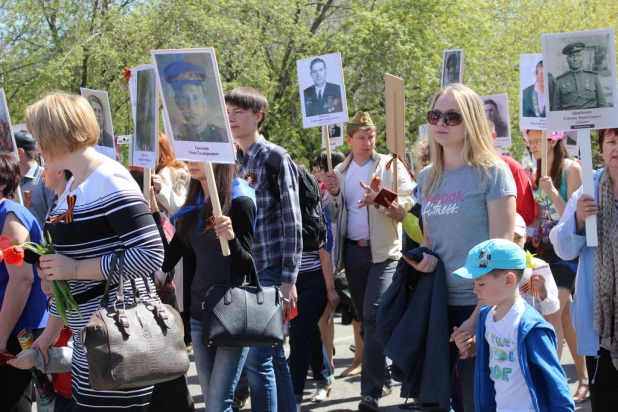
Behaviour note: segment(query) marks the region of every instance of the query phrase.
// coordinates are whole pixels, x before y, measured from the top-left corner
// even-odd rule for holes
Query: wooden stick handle
[[[397,195],[398,193],[398,160],[399,160],[396,154],[394,152],[393,155],[393,161],[392,165],[393,169],[393,190]]]
[[[21,192],[21,188],[20,190],[19,186],[15,192],[16,200],[19,204],[23,206],[24,204],[23,197]]]
[[[150,206],[150,197],[151,179],[152,169],[148,168],[144,168],[143,179],[143,194],[146,201],[149,206]]]
[[[331,150],[329,134],[328,128],[327,124],[322,127],[323,140],[325,143],[326,150],[327,154],[327,160],[328,172],[332,172],[332,165]]]
[[[540,177],[547,176],[548,171],[547,146],[548,143],[547,138],[547,133],[544,129],[542,132],[541,147],[541,171],[537,171],[537,173],[541,173]],[[541,195],[544,199],[546,195],[544,191],[541,191]]]
[[[218,196],[217,188],[213,169],[211,163],[207,162],[208,163],[204,163],[204,167],[210,195],[210,198],[213,210],[213,216],[216,218],[220,217],[222,214],[220,203]],[[225,237],[221,236],[219,239],[221,244],[222,252],[224,256],[230,256],[230,251],[228,242]]]
[[[578,137],[580,144],[580,152],[582,163],[582,176],[583,194],[594,197],[593,169],[592,158],[592,150],[589,130],[582,130],[578,132]],[[593,215],[587,217],[585,220],[586,235],[587,245],[590,247],[598,247],[597,224],[597,217]]]

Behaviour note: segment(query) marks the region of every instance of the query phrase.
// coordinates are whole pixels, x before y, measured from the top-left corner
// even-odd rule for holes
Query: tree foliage
[[[607,0],[400,0],[187,0],[180,2],[172,0],[0,0],[0,86],[5,89],[13,123],[22,123],[26,106],[50,91],[61,90],[78,93],[80,87],[108,90],[110,97],[115,132],[123,134],[132,132],[128,89],[121,76],[122,68],[151,62],[150,50],[192,47],[215,47],[224,91],[239,86],[253,86],[265,93],[271,105],[271,114],[263,133],[287,149],[296,159],[306,162],[321,150],[319,128],[303,129],[295,60],[319,54],[340,51],[343,57],[346,92],[350,112],[368,110],[379,128],[379,150],[384,151],[384,72],[406,79],[406,98],[407,138],[410,143],[416,139],[431,97],[439,88],[443,49],[465,49],[464,82],[481,95],[508,93],[515,155],[519,157],[526,151],[518,131],[518,74],[519,54],[541,52],[540,34],[618,27],[618,2]]]

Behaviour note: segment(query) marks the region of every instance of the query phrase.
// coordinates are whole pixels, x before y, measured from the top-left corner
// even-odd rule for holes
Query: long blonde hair
[[[450,95],[455,101],[463,118],[463,123],[465,127],[464,146],[460,153],[461,159],[465,165],[478,168],[488,172],[490,167],[497,166],[502,166],[506,167],[494,149],[492,136],[489,129],[483,103],[479,95],[467,86],[460,84],[450,84],[435,94],[431,102],[431,110],[433,110],[437,100],[444,95]],[[423,192],[430,195],[439,187],[443,177],[443,150],[441,145],[437,143],[433,135],[429,133],[429,139],[431,167],[427,183],[427,189]]]

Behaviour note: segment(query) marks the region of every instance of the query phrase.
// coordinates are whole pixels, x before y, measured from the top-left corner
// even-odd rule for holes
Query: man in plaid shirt
[[[284,315],[296,306],[297,294],[295,285],[301,260],[302,248],[302,222],[299,201],[297,168],[288,154],[284,154],[278,174],[279,198],[274,197],[268,185],[269,173],[266,166],[270,153],[277,146],[265,140],[260,131],[268,112],[268,101],[257,89],[242,87],[233,90],[226,94],[225,99],[232,135],[238,142],[239,147],[237,155],[237,173],[240,178],[247,179],[256,192],[257,202],[257,218],[252,253],[258,272],[259,281],[263,286],[280,285],[285,301]],[[245,366],[251,389],[252,409],[260,411],[296,410],[295,401],[290,375],[282,344],[274,348],[268,347],[256,347],[250,348]]]

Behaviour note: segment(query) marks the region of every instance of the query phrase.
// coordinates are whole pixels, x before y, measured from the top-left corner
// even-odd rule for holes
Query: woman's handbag
[[[283,299],[279,287],[262,287],[259,282],[256,269],[254,264],[250,276],[249,284],[236,287],[231,287],[229,277],[226,285],[214,285],[210,287],[202,304],[204,311],[203,320],[202,343],[206,346],[246,347],[265,346],[275,346],[283,343],[284,339],[283,326],[283,314],[282,305]]]
[[[184,329],[180,314],[168,305],[158,303],[157,295],[151,291],[146,278],[144,281],[150,301],[144,301],[140,296],[134,280],[130,279],[136,303],[127,307],[124,301],[123,285],[124,251],[114,255],[111,268],[115,268],[118,260],[120,277],[115,301],[112,306],[108,306],[111,275],[107,280],[100,307],[92,316],[87,324],[80,332],[80,338],[88,363],[90,386],[96,390],[107,390],[133,388],[147,386],[177,378],[188,371],[190,363],[184,341]]]

